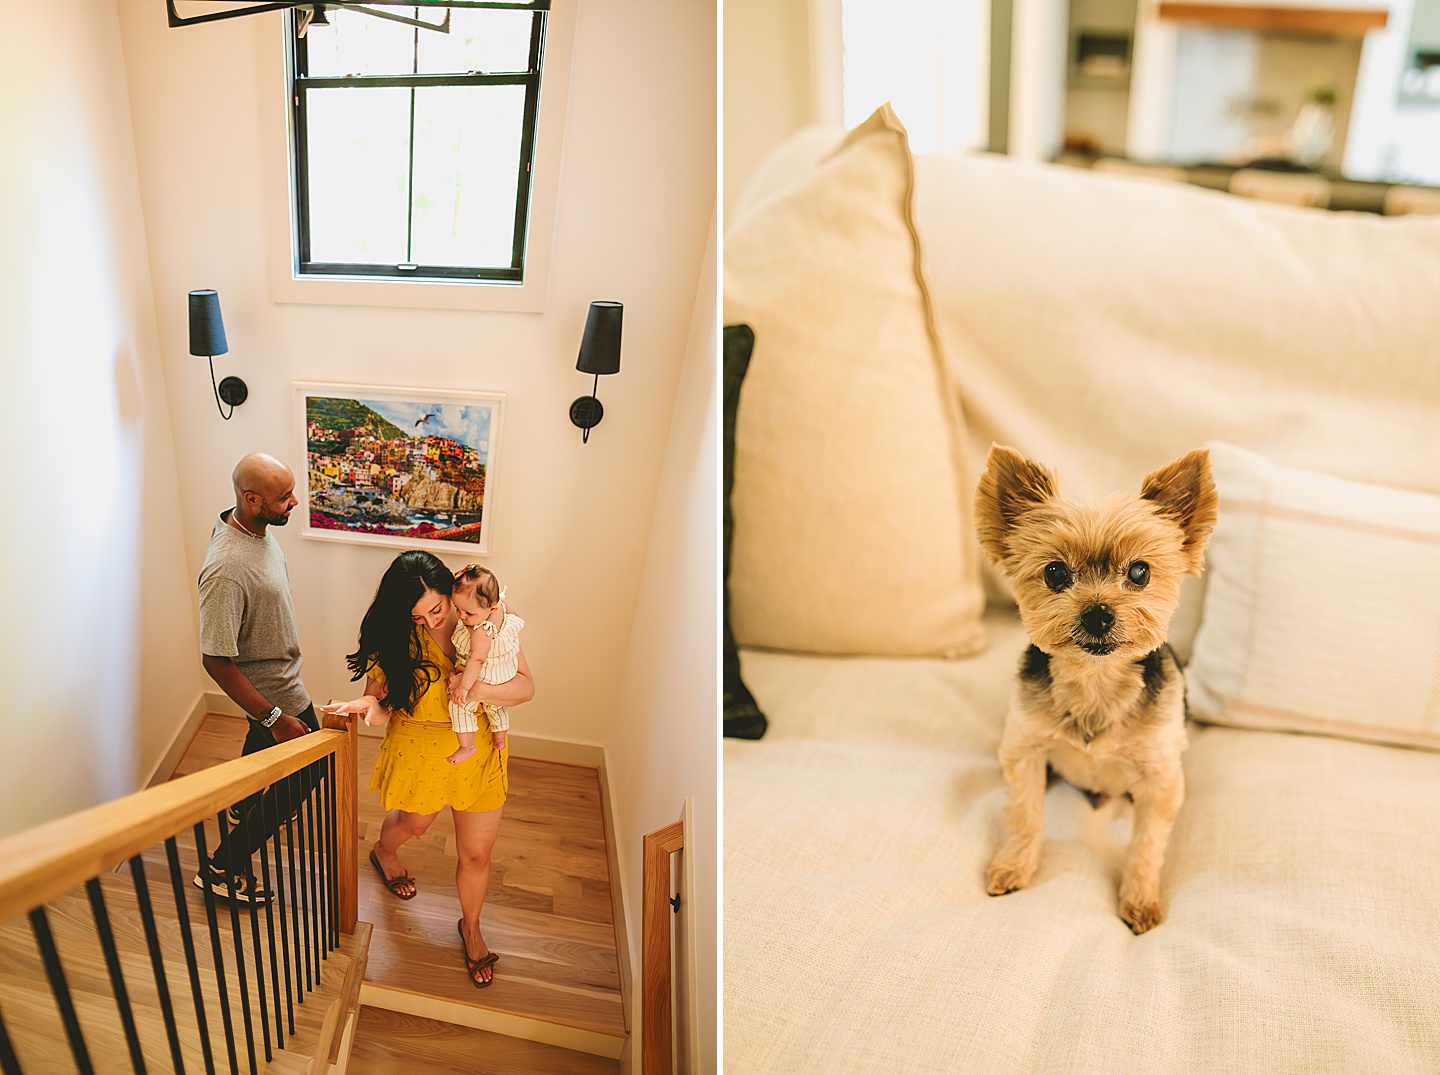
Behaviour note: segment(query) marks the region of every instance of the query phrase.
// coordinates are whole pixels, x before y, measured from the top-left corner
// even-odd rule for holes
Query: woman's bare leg
[[[398,858],[398,851],[403,843],[426,832],[439,813],[417,814],[399,810],[394,810],[387,813],[381,827],[380,837],[374,846],[374,851],[388,878],[393,878],[406,873]],[[415,890],[413,883],[408,882],[397,886],[397,895],[412,895]]]
[[[503,807],[487,812],[452,811],[456,835],[457,858],[456,883],[462,914],[462,928],[468,953],[472,959],[480,959],[489,952],[480,930],[479,921],[488,886],[492,851],[500,829]],[[482,981],[489,981],[494,969],[488,967],[480,972]]]

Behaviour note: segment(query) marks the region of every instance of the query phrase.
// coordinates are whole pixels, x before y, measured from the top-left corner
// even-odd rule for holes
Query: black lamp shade
[[[621,338],[623,307],[621,303],[610,301],[591,302],[577,361],[577,370],[589,374],[616,374],[620,367]]]
[[[189,291],[189,312],[190,354],[200,356],[214,356],[228,353],[228,348],[217,291],[209,289]]]

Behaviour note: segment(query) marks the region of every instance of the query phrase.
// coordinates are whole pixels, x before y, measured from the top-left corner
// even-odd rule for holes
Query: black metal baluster
[[[202,886],[211,941],[214,970],[221,1003],[222,1022],[226,1037],[227,1052],[232,1075],[238,1075],[238,1062],[235,1045],[234,1031],[224,971],[222,950],[215,908],[215,897],[209,886],[209,876],[210,872],[204,834],[204,824],[200,821],[194,828],[200,874],[204,882]]]
[[[232,945],[234,949],[245,1033],[245,1039],[250,1075],[258,1075],[258,1068],[255,1055],[252,1017],[236,895],[235,875],[227,862],[222,867],[225,876],[232,929]],[[221,810],[216,815],[220,838],[217,848],[226,844],[228,835],[225,811]],[[251,885],[253,897],[253,879]]]
[[[146,1075],[146,1068],[122,971],[99,879],[91,878],[85,885],[110,980],[113,996],[116,1002],[130,1055],[132,1066],[137,1075]]]
[[[295,1035],[294,1012],[294,998],[292,992],[292,985],[289,940],[281,851],[281,830],[285,826],[279,816],[279,807],[278,800],[272,799],[266,806],[275,810],[274,840],[276,900],[278,907],[278,916],[281,928],[281,941],[282,961],[285,971],[284,979],[289,1032]],[[265,820],[268,826],[270,820],[267,812]]]
[[[300,916],[303,935],[306,991],[313,990],[318,983],[319,975],[318,964],[313,966],[312,978],[312,948],[310,907],[308,896],[305,828],[304,817],[305,798],[299,798],[296,805],[297,812],[295,830],[298,835],[298,845],[296,849],[301,872],[294,880],[300,895]]]
[[[324,759],[318,759],[311,767],[315,791],[313,800],[319,811],[317,849],[319,868],[317,880],[319,892],[318,904],[320,925],[319,935],[322,958],[328,960],[330,949],[330,908],[329,875],[331,870],[326,825],[326,806],[327,802]]]
[[[7,1032],[2,1018],[0,1018],[0,1071],[5,1075],[23,1075],[20,1066]]]
[[[50,985],[60,1011],[71,1049],[81,1075],[93,1075],[93,1070],[69,991],[43,906],[29,912],[29,917],[45,966]]]
[[[316,986],[320,986],[321,958],[321,910],[317,887],[318,877],[315,814],[316,788],[312,766],[309,793],[306,799],[306,816],[309,857],[308,879],[310,899],[311,926],[313,938]]]
[[[329,815],[328,836],[332,866],[330,874],[331,888],[332,928],[331,940],[332,948],[338,948],[340,941],[337,819],[338,801],[336,755],[332,752],[327,758],[330,792],[328,800]]]
[[[208,1025],[205,1013],[199,974],[183,880],[180,868],[176,840],[172,837],[166,840],[166,852],[169,865],[178,923],[185,955],[201,1044],[207,1075],[215,1075],[215,1071]]]
[[[271,983],[275,1016],[276,1049],[284,1049],[284,1040],[279,991],[280,987],[273,912],[274,897],[264,904],[271,972]],[[267,792],[255,804],[261,831],[266,835],[259,848],[262,889],[272,891],[267,851],[269,841],[276,835],[268,826],[263,807],[266,800],[273,797]],[[283,907],[281,917],[283,924]]]
[[[130,858],[130,867],[139,909],[155,979],[156,987],[175,1071],[179,1075],[183,1075],[184,1067],[175,1018],[167,981],[142,858],[138,855]]]
[[[304,916],[300,911],[300,903],[305,891],[305,886],[295,868],[295,820],[293,815],[285,823],[285,834],[289,851],[289,916],[295,927],[295,1003],[305,1004],[305,945],[300,933],[300,923]],[[295,810],[300,810],[300,803],[294,803]]]
[[[264,1057],[267,1064],[272,1060],[271,1039],[269,1024],[268,1004],[266,996],[263,957],[260,940],[258,907],[253,897],[249,905],[249,914],[257,993],[259,1001]],[[255,796],[251,796],[241,807],[238,837],[245,848],[250,848],[250,827]],[[257,895],[253,863],[253,853],[247,859],[252,897]]]

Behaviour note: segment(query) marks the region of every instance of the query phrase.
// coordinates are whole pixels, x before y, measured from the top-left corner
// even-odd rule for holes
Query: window
[[[890,0],[830,0],[839,6],[843,52],[844,125],[854,127],[888,100],[907,129],[914,152],[953,152],[984,146],[988,140],[989,0],[915,0],[901,5]]]
[[[482,281],[518,284],[523,280],[542,61],[549,1],[497,2],[458,0],[447,7],[413,6],[326,11],[328,24],[313,23],[303,31],[292,13],[290,67],[294,121],[295,268],[298,275]],[[414,24],[448,25],[448,33]]]

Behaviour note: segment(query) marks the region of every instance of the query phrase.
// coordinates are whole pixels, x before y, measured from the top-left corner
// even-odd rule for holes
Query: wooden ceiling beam
[[[1387,11],[1383,9],[1244,5],[1225,3],[1195,3],[1184,0],[1163,0],[1158,7],[1159,19],[1223,28],[1244,29],[1271,32],[1361,36],[1370,30],[1383,28],[1387,22]]]

